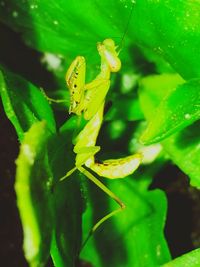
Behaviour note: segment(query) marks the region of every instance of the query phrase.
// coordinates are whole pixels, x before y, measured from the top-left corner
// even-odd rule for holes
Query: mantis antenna
[[[119,52],[120,52],[122,48],[124,43],[125,37],[127,35],[131,19],[133,11],[134,6],[135,4],[135,0],[132,0],[132,3],[130,12],[128,17],[128,21],[125,28],[122,36],[121,39],[119,46]]]

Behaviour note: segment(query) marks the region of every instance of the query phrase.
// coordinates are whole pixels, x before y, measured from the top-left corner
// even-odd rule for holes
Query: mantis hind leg
[[[114,200],[119,206],[120,207],[106,215],[97,222],[92,228],[89,233],[87,237],[84,241],[82,245],[81,250],[82,250],[91,236],[101,224],[108,220],[108,219],[122,211],[124,208],[125,210],[125,204],[110,190],[101,182],[93,175],[83,167],[80,167],[79,170],[82,173],[90,180],[94,183],[104,192]]]

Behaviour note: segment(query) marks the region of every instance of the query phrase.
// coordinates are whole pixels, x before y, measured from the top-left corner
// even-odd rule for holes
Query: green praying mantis
[[[61,181],[67,178],[76,170],[80,171],[82,173],[108,195],[118,203],[119,207],[98,221],[93,227],[89,235],[89,236],[104,222],[114,215],[121,211],[125,208],[125,204],[97,178],[88,170],[91,170],[98,175],[106,178],[113,179],[123,178],[133,173],[138,168],[142,158],[140,153],[117,159],[112,159],[106,160],[101,163],[95,162],[95,155],[101,148],[95,144],[103,121],[103,113],[105,101],[105,98],[110,87],[110,77],[112,72],[118,72],[121,67],[121,62],[118,56],[117,47],[112,39],[106,39],[101,43],[97,43],[97,49],[101,59],[100,72],[93,81],[86,84],[85,81],[86,67],[85,58],[81,56],[77,56],[70,66],[66,74],[66,80],[70,95],[70,104],[69,113],[73,113],[80,117],[83,114],[84,119],[88,121],[84,128],[77,136],[75,145],[73,150],[76,155],[75,162],[75,167],[59,180]]]

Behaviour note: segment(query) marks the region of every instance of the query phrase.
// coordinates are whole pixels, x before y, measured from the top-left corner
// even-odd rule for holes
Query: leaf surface
[[[44,266],[48,260],[51,241],[52,232],[54,221],[52,206],[51,195],[52,175],[48,164],[47,149],[48,131],[46,123],[44,121],[35,123],[25,135],[20,148],[20,152],[16,162],[17,166],[16,175],[15,189],[17,197],[17,203],[23,228],[24,236],[23,245],[25,256],[31,267]]]

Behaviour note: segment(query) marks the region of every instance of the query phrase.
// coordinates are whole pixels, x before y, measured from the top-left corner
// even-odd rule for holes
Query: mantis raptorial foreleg
[[[111,72],[116,72],[120,70],[121,66],[121,62],[118,57],[118,53],[114,41],[110,39],[105,39],[102,43],[98,43],[97,47],[101,60],[100,72],[92,82],[85,84],[85,78],[86,66],[84,57],[79,56],[73,61],[68,70],[66,76],[66,82],[68,86],[70,93],[70,113],[74,113],[79,116],[83,111],[85,120],[89,120],[95,115],[99,108],[105,100],[106,95],[109,89],[110,83],[110,76]],[[96,107],[93,109],[90,107]]]

